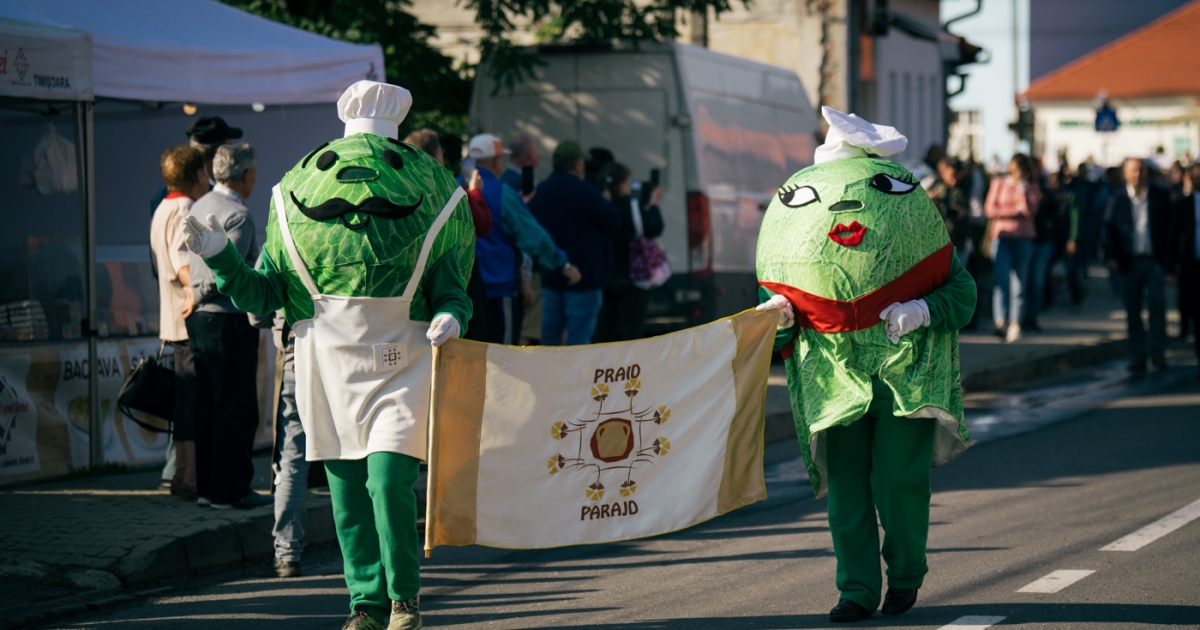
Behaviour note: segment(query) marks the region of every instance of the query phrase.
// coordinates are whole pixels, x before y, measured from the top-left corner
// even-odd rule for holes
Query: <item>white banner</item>
[[[54,398],[55,407],[68,429],[72,467],[86,467],[89,462],[88,355],[86,347],[60,350],[60,375]],[[127,462],[128,458],[117,431],[114,419],[116,402],[124,377],[118,349],[115,345],[102,345],[97,349],[98,383],[101,423],[103,430],[103,453],[105,462]]]
[[[0,17],[0,95],[50,100],[93,101],[92,62],[92,45],[90,35],[82,31],[49,27]]]
[[[507,548],[540,548],[624,540],[677,531],[766,497],[762,474],[762,436],[765,393],[776,314],[749,312],[711,324],[641,341],[560,348],[521,348],[452,340],[440,349],[436,360],[427,524],[427,549],[440,544],[476,544]]]
[[[37,416],[36,407],[25,386],[31,360],[29,355],[0,356],[0,476],[39,471],[40,467],[36,436]]]

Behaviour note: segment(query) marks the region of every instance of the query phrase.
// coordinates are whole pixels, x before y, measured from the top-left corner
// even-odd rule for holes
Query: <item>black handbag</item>
[[[173,370],[162,365],[162,357],[165,346],[164,341],[156,357],[146,357],[135,366],[128,374],[118,396],[118,407],[124,415],[148,431],[163,433],[171,433],[170,423],[173,419],[175,398],[175,375]],[[139,411],[142,418],[134,414]],[[154,423],[159,419],[162,423]]]

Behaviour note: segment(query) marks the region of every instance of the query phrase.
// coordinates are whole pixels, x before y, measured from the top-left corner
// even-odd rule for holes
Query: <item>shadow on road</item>
[[[731,629],[855,628],[932,626],[939,627],[964,616],[1002,616],[1004,625],[1027,623],[1089,623],[1155,625],[1175,625],[1194,624],[1200,617],[1200,606],[1089,604],[988,604],[919,607],[900,617],[887,617],[877,614],[868,620],[853,624],[832,624],[826,615],[800,615],[704,617],[663,620],[641,620],[629,623],[571,625],[575,627],[601,630],[612,629],[666,630]],[[552,614],[563,615],[568,623],[570,612],[595,612],[595,608],[578,611],[537,611],[477,615],[429,614],[429,620],[440,625],[482,623],[536,617]]]
[[[945,469],[935,469],[932,480],[933,492],[1013,487],[1068,487],[1076,484],[1063,478],[1105,475],[1127,471],[1160,468],[1200,462],[1200,450],[1195,447],[1200,438],[1200,425],[1195,420],[1200,414],[1200,405],[1196,405],[1198,387],[1191,382],[1160,393],[1123,399],[1119,408],[1100,409],[1035,432],[1007,438],[1001,442],[989,442],[972,448]]]

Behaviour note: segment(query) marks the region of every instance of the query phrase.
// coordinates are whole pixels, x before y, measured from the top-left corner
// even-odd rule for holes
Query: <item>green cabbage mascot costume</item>
[[[474,259],[474,231],[468,204],[450,172],[430,156],[396,140],[398,125],[412,105],[408,90],[392,85],[361,80],[347,89],[337,104],[346,134],[308,153],[273,190],[265,247],[256,269],[246,267],[216,221],[206,225],[193,218],[186,228],[188,245],[214,271],[218,289],[243,310],[263,315],[281,308],[296,337],[297,402],[307,441],[307,460],[325,461],[351,604],[351,616],[342,628],[364,630],[420,628],[417,513],[413,485],[425,455],[433,347],[463,333],[472,309],[464,287]]]
[[[953,460],[970,445],[963,420],[957,331],[971,319],[976,301],[975,283],[959,262],[937,209],[910,172],[896,163],[875,158],[903,152],[908,140],[896,131],[826,107],[821,110],[830,127],[826,143],[816,150],[815,165],[796,173],[782,187],[764,215],[756,256],[762,309],[782,310],[775,346],[783,354],[795,422],[812,485],[818,498],[828,492],[828,514],[837,562],[836,582],[842,597],[830,615],[831,621],[855,621],[873,615],[881,600],[879,523],[883,528],[882,556],[886,564],[889,589],[881,611],[886,615],[900,614],[912,607],[927,570],[925,554],[930,510],[930,468]]]

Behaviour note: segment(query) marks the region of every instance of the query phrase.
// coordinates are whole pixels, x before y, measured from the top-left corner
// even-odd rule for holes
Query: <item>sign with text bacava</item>
[[[679,530],[766,498],[762,467],[764,408],[776,314],[750,311],[706,325],[640,341],[559,348],[522,348],[453,340],[439,348],[435,358],[426,536],[427,554],[434,546],[475,544],[507,548],[543,548],[634,539]]]
[[[89,366],[86,343],[63,343],[0,345],[0,485],[55,477],[89,465],[90,421],[88,389]],[[97,373],[104,462],[131,465],[147,465],[162,461],[167,453],[168,435],[145,429],[122,414],[116,407],[116,400],[125,378],[139,362],[158,353],[161,342],[151,337],[100,341],[97,350]],[[260,336],[257,385],[259,404],[259,429],[255,439],[256,449],[270,446],[273,432],[274,360],[275,348],[266,330]],[[168,347],[162,360],[170,366],[173,356]],[[141,418],[153,425],[166,423],[152,418]]]

